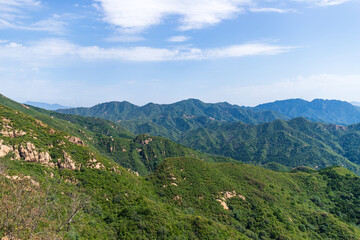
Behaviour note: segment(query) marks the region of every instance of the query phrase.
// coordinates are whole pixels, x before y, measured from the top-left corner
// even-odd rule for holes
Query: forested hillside
[[[206,152],[230,157],[243,162],[261,165],[265,165],[274,162],[293,168],[299,166],[308,166],[315,169],[336,165],[345,167],[358,174],[360,173],[359,163],[360,139],[359,125],[345,126],[320,123],[315,123],[303,118],[296,118],[289,121],[278,120],[271,123],[267,123],[258,125],[249,125],[241,123],[227,124],[213,124],[207,127],[187,132],[184,137],[180,142],[185,145]]]
[[[59,113],[73,114],[92,117],[97,117],[113,121],[118,123],[135,134],[146,133],[166,137],[175,140],[179,140],[183,133],[190,130],[205,126],[213,122],[234,122],[241,121],[241,122],[254,124],[258,123],[269,122],[279,118],[286,119],[286,117],[271,111],[258,112],[235,105],[224,103],[209,104],[195,99],[190,99],[171,104],[158,104],[150,103],[144,106],[140,107],[127,102],[112,102],[100,104],[90,108],[79,108],[58,110]]]

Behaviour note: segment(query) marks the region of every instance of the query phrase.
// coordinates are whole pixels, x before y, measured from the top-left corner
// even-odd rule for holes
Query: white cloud
[[[228,46],[220,48],[205,49],[193,48],[170,48],[133,47],[127,48],[123,47],[107,48],[103,48],[96,46],[80,46],[64,40],[54,39],[48,39],[40,42],[36,42],[26,45],[12,42],[6,44],[0,45],[0,62],[6,63],[10,61],[20,61],[28,65],[39,65],[51,63],[51,60],[71,60],[71,59],[91,61],[122,61],[145,62],[175,61],[198,60],[218,59],[227,58],[237,58],[256,55],[271,55],[283,53],[291,50],[291,47],[276,45],[272,45],[264,43],[258,43],[235,45]]]
[[[292,0],[294,1],[306,3],[310,5],[321,6],[330,6],[342,4],[348,2],[352,0]]]
[[[238,87],[234,86],[217,89],[217,92],[212,94],[219,96],[227,96],[233,102],[240,104],[252,105],[253,106],[262,103],[276,100],[294,98],[300,98],[310,100],[317,98],[330,99],[338,99],[348,101],[360,101],[359,93],[360,89],[360,75],[341,75],[319,74],[317,75],[305,76],[299,76],[293,79],[255,85]]]
[[[66,27],[67,23],[60,18],[59,16],[55,15],[50,18],[41,20],[37,22],[28,24],[17,22],[12,23],[8,21],[0,19],[0,29],[14,29],[19,30],[34,31],[38,31],[49,32],[57,34],[62,34],[66,31]]]
[[[217,24],[223,20],[229,19],[240,13],[244,12],[244,7],[250,5],[253,0],[166,0],[94,0],[100,3],[99,4],[104,14],[104,20],[112,24],[120,27],[125,31],[140,31],[151,26],[159,24],[167,18],[171,16],[176,16],[180,18],[180,30],[199,29],[211,25]]]
[[[20,13],[30,8],[35,8],[39,7],[41,3],[40,1],[28,0],[0,0],[0,18],[7,19],[11,19],[18,18]]]
[[[296,12],[295,10],[291,9],[287,9],[271,8],[250,8],[249,10],[252,12],[258,13],[267,12],[281,13]]]
[[[63,34],[65,31],[65,27],[67,24],[64,20],[69,16],[63,15],[55,15],[55,14],[48,18],[35,22],[29,22],[29,10],[33,10],[41,7],[41,2],[33,0],[0,0],[0,29],[11,29],[31,31],[42,31],[49,32],[57,34]]]
[[[168,41],[171,42],[185,42],[189,40],[189,37],[181,35],[182,36],[174,36],[169,38]]]
[[[221,21],[231,19],[242,13],[251,12],[272,12],[277,13],[296,12],[295,10],[289,9],[283,9],[274,7],[281,0],[271,0],[267,1],[253,0],[163,0],[92,0],[96,2],[95,7],[103,13],[105,21],[120,28],[123,32],[139,32],[152,26],[160,24],[173,17],[177,19],[179,23],[179,30],[199,29],[220,23]],[[338,5],[353,0],[290,0],[293,2],[301,2],[313,6],[325,6]],[[266,6],[271,5],[268,7],[263,7],[265,3]]]

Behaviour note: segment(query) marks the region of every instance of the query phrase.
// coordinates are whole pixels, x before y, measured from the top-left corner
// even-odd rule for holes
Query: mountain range
[[[250,109],[257,111],[274,111],[286,116],[291,119],[297,117],[304,117],[312,121],[339,124],[346,124],[344,125],[352,124],[360,122],[360,113],[359,108],[347,102],[336,100],[331,100],[315,99],[310,102],[305,100],[299,99],[291,99],[287,100],[277,101],[270,103],[262,104]]]
[[[357,106],[344,101],[334,100],[315,99],[311,102],[300,99],[292,99],[277,101],[270,103],[261,104],[255,107],[243,107],[236,105],[232,105],[226,102],[210,104],[196,99],[189,99],[171,104],[158,104],[150,103],[140,107],[128,102],[110,102],[96,105],[90,108],[80,108],[62,109],[57,111],[63,113],[94,117],[99,117],[113,121],[136,120],[149,120],[155,122],[160,118],[185,118],[189,119],[201,117],[206,117],[215,120],[229,122],[235,122],[240,121],[244,123],[251,124],[270,122],[276,119],[288,120],[297,117],[304,117],[312,121],[347,125],[360,122],[360,112]]]
[[[188,131],[196,129],[200,127],[205,127],[214,122],[222,122],[229,123],[242,122],[246,124],[255,124],[271,122],[277,119],[288,120],[297,117],[304,117],[311,121],[337,124],[348,125],[360,122],[360,110],[355,106],[346,102],[335,100],[326,100],[316,99],[310,102],[299,99],[292,99],[259,105],[255,107],[243,107],[229,104],[225,102],[221,103],[210,104],[194,99],[190,99],[171,104],[158,104],[150,103],[141,107],[132,104],[128,102],[112,102],[100,104],[90,108],[84,108],[62,109],[57,111],[60,113],[80,115],[90,117],[98,117],[116,122],[121,126],[136,134],[146,133],[166,137],[171,139],[177,141]]]
[[[290,168],[301,166],[306,166],[314,168],[322,168],[335,165],[343,166],[360,175],[360,161],[359,157],[360,147],[360,124],[346,126],[313,122],[301,117],[286,121],[282,120],[277,120],[273,122],[256,125],[251,125],[240,123],[214,123],[206,127],[187,132],[180,141],[181,144],[209,153],[230,157],[243,162],[260,165],[267,165],[274,162]]]
[[[97,118],[65,115],[23,105],[0,95],[0,114],[1,118],[0,151],[0,237],[7,239],[358,239],[360,218],[359,198],[360,194],[360,178],[346,169],[336,166],[318,170],[299,166],[290,172],[278,172],[224,158],[218,163],[214,162],[218,157],[199,153],[163,138],[146,135],[135,136],[111,122]],[[127,161],[131,162],[140,156],[150,162],[149,154],[164,154],[169,154],[141,176],[133,170],[123,166]],[[126,145],[126,152],[134,158],[121,157],[122,161],[116,162],[107,149],[114,147],[115,138],[135,145],[132,152]],[[283,126],[296,124],[291,122],[275,121],[273,127],[281,130]],[[178,152],[179,148],[186,149],[192,153]],[[170,156],[175,154],[191,156]],[[307,120],[299,119],[299,124]]]

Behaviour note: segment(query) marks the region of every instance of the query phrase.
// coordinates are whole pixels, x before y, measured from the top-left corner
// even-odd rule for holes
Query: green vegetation
[[[168,157],[173,157],[188,156],[200,158],[210,162],[236,162],[233,159],[201,153],[192,149],[185,147],[165,138],[146,135],[135,136],[117,124],[113,122],[99,118],[86,117],[75,115],[62,114],[38,108],[23,105],[15,102],[1,95],[0,103],[4,105],[30,115],[42,121],[55,129],[66,131],[69,135],[81,138],[86,145],[90,147],[93,151],[98,152],[110,158],[124,167],[137,172],[142,175],[152,172],[162,160]]]
[[[171,104],[156,104],[150,103],[144,106],[140,107],[127,102],[112,102],[100,104],[90,108],[78,108],[57,110],[61,113],[73,114],[91,117],[97,117],[113,121],[118,123],[135,134],[140,134],[145,133],[153,135],[166,137],[175,140],[179,140],[183,133],[190,130],[205,126],[213,122],[219,122],[223,121],[230,122],[235,122],[239,121],[253,124],[273,121],[273,120],[286,117],[271,111],[267,111],[259,112],[248,109],[227,103],[208,104],[195,99],[190,99]]]
[[[186,213],[198,214],[233,227],[252,239],[358,239],[359,233],[358,225],[359,215],[359,208],[355,206],[359,200],[360,186],[359,178],[347,170],[337,167],[316,171],[309,172],[298,170],[291,173],[283,173],[266,170],[252,165],[223,163],[215,164],[210,164],[197,159],[185,158],[171,158],[165,160],[154,174],[149,177],[157,186],[159,195]],[[225,206],[220,204],[221,200]]]
[[[354,125],[347,127],[336,125],[310,122],[304,118],[297,118],[289,121],[277,120],[271,123],[266,123],[258,125],[248,125],[240,123],[228,124],[213,124],[206,127],[187,132],[181,140],[181,144],[209,153],[230,157],[243,162],[260,165],[268,166],[269,163],[274,162],[291,168],[301,166],[308,166],[315,169],[336,165],[343,166],[360,175],[359,158],[360,144],[360,134],[358,125]]]
[[[101,122],[105,128],[98,127],[96,120],[78,117],[70,118],[66,121],[8,101],[19,110],[0,105],[1,133],[0,164],[0,237],[22,239],[243,239],[360,239],[359,215],[360,178],[344,168],[332,167],[318,171],[307,168],[297,168],[289,172],[277,172],[241,163],[215,163],[228,160],[203,154],[181,146],[161,137],[153,137],[145,134],[134,137],[112,127],[110,122]],[[145,165],[142,171],[155,170],[146,176],[137,176],[133,171],[123,168],[107,155],[101,154],[101,137],[112,139],[110,148],[124,143],[128,149],[120,152],[134,155],[134,165]],[[268,167],[280,170],[285,167],[275,163],[267,163]],[[41,117],[46,123],[26,114],[22,110]],[[179,154],[194,157],[167,157]],[[76,133],[82,139],[72,138],[72,133]],[[107,136],[106,127],[113,132]]]

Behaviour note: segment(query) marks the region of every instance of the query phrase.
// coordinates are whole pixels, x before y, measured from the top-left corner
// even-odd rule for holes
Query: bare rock
[[[226,203],[226,200],[229,199],[236,197],[238,197],[243,200],[245,201],[246,199],[245,197],[239,194],[237,194],[235,190],[231,192],[230,191],[222,192],[221,191],[218,195],[218,199],[215,200],[219,202],[223,207],[225,210],[229,210],[229,208]]]
[[[79,138],[78,137],[70,136],[65,137],[69,140],[68,141],[73,143],[79,146],[85,146],[84,142]]]
[[[14,129],[13,128],[11,125],[11,120],[4,118],[1,119],[2,126],[2,130],[1,128],[0,134],[1,134],[6,137],[9,137],[13,138],[25,135],[27,133],[22,130],[18,130]]]
[[[3,140],[0,140],[0,157],[4,157],[8,154],[13,151],[13,147],[11,146],[5,145],[3,144]]]
[[[105,169],[105,167],[102,163],[98,162],[95,158],[91,159],[90,158],[88,165],[88,167],[95,169]]]
[[[19,157],[23,157],[25,161],[30,162],[40,163],[47,166],[52,167],[56,166],[55,165],[52,161],[50,154],[47,152],[38,152],[34,144],[30,142],[28,142],[24,145],[20,145],[18,153]],[[18,156],[15,156],[15,160],[17,157]],[[17,153],[14,154],[17,155]]]
[[[63,158],[65,159],[61,160],[63,159],[58,159],[58,164],[59,168],[70,169],[70,170],[74,170],[79,169],[76,166],[75,162],[72,160],[71,156],[64,151],[63,154]]]

